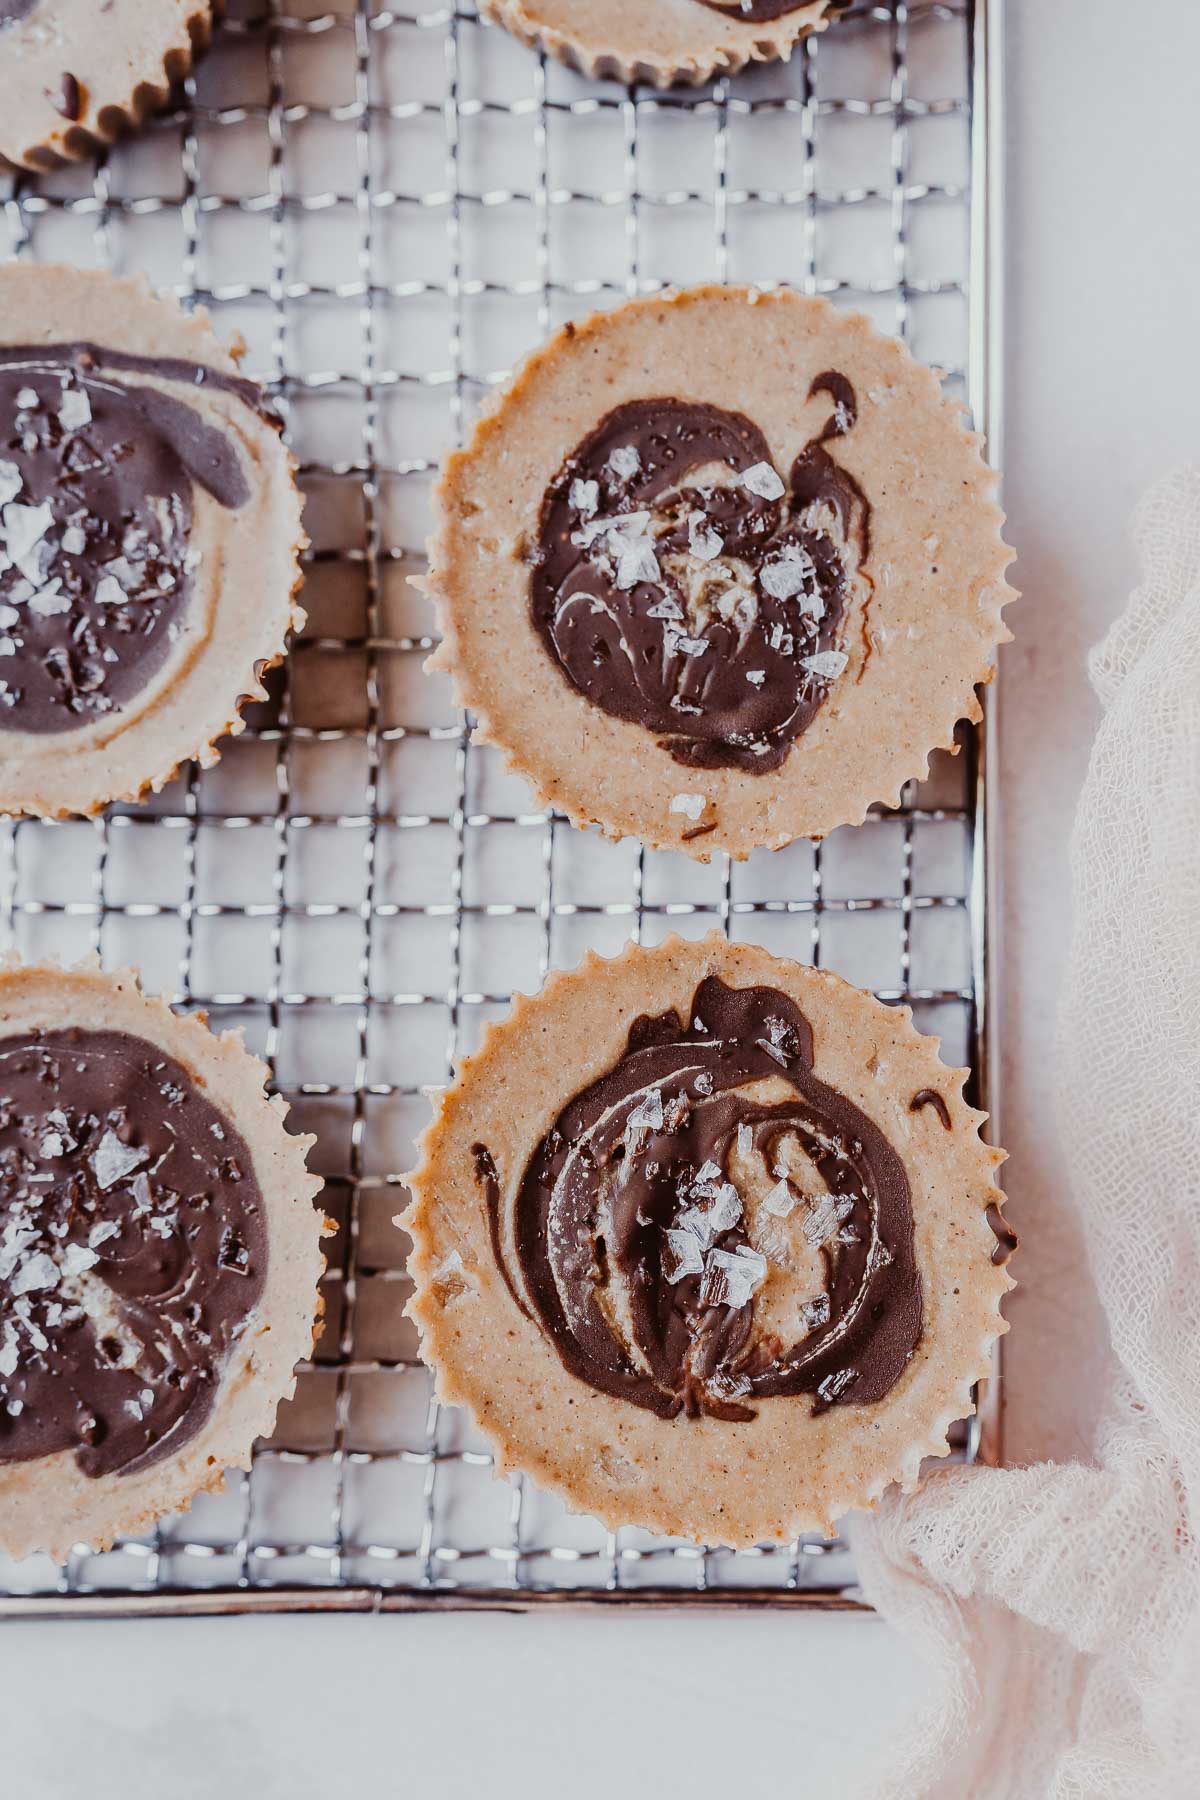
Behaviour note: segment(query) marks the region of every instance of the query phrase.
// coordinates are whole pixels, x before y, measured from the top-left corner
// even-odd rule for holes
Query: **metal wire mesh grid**
[[[324,1334],[252,1470],[148,1537],[66,1564],[0,1565],[0,1609],[425,1604],[670,1592],[675,1598],[837,1600],[854,1582],[848,1551],[816,1540],[736,1555],[599,1527],[522,1482],[502,1484],[462,1415],[436,1405],[400,1309],[406,1294],[399,1176],[429,1109],[423,1097],[510,997],[584,952],[713,928],[827,965],[913,1009],[953,1063],[977,1059],[983,1039],[983,765],[975,732],[893,811],[813,846],[708,866],[579,833],[538,809],[419,667],[435,640],[425,604],[405,582],[420,563],[431,475],[496,380],[561,320],[666,284],[706,278],[792,284],[865,309],[963,388],[980,357],[969,292],[986,274],[970,204],[981,126],[974,4],[862,4],[783,67],[668,96],[589,82],[529,53],[462,7],[410,14],[366,0],[245,0],[172,114],[93,168],[11,185],[1,213],[5,253],[140,269],[247,340],[247,362],[280,404],[307,494],[309,622],[265,705],[212,771],[191,770],[148,807],[115,809],[98,822],[3,827],[0,903],[6,934],[27,955],[96,951],[224,1025],[241,1024],[304,1128],[317,1131],[326,1210],[334,1217]],[[976,1454],[977,1421],[957,1453]]]

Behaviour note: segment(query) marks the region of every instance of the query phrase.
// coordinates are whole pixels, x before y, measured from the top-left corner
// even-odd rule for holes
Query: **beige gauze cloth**
[[[1042,1203],[1074,1204],[1085,1218],[1091,1277],[1108,1320],[1113,1356],[1090,1462],[1019,1469],[945,1468],[912,1497],[892,1497],[851,1532],[867,1597],[935,1668],[940,1698],[890,1750],[870,1792],[894,1800],[1110,1800],[1195,1800],[1200,1794],[1200,1016],[1200,468],[1170,476],[1143,501],[1134,526],[1143,577],[1126,610],[1090,658],[1090,676],[1104,708],[1071,839],[1073,940],[1059,1013],[1058,1112],[1073,1190]]]

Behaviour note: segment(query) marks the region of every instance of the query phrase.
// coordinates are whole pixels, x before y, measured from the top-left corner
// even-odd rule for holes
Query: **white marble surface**
[[[1079,1237],[1066,1226],[1051,1104],[1054,986],[1067,924],[1062,909],[1066,834],[1094,723],[1082,658],[1118,608],[1133,574],[1125,527],[1135,496],[1159,473],[1200,450],[1200,342],[1195,323],[1200,240],[1193,198],[1200,12],[1190,0],[1158,0],[1143,16],[1123,0],[1010,0],[1008,501],[1025,599],[1005,661],[1002,770],[1005,831],[1005,1121],[1013,1215],[1026,1240],[1008,1364],[1008,1445],[1015,1458],[1080,1452],[1104,1339],[1078,1284]],[[258,1800],[352,1793],[521,1796],[656,1793],[684,1779],[693,1794],[726,1793],[753,1775],[802,1792],[852,1796],[867,1758],[922,1691],[922,1678],[898,1639],[877,1621],[840,1617],[606,1618],[300,1619],[9,1627],[0,1638],[0,1761],[5,1789],[48,1800],[85,1791],[99,1800],[252,1794]]]

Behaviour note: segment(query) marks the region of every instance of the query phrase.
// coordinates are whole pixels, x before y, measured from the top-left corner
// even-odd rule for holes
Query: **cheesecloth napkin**
[[[876,1607],[929,1659],[940,1679],[940,1700],[890,1752],[871,1793],[913,1800],[1109,1800],[1193,1800],[1200,1795],[1200,1025],[1200,468],[1172,475],[1145,498],[1134,524],[1143,578],[1118,622],[1090,656],[1090,678],[1105,708],[1078,808],[1071,846],[1073,936],[1058,1025],[1058,1112],[1073,1192],[1052,1198],[1085,1214],[1091,1277],[1107,1317],[1112,1349],[1105,1402],[1090,1462],[1006,1470],[946,1468],[913,1496],[893,1498],[851,1532],[865,1591]]]

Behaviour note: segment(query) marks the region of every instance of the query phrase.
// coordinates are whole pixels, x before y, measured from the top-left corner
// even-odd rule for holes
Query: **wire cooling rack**
[[[713,1552],[576,1517],[526,1482],[501,1482],[461,1413],[435,1405],[403,1307],[407,1240],[393,1225],[425,1098],[511,995],[594,948],[713,928],[827,965],[913,1010],[987,1098],[985,732],[964,731],[961,753],[861,828],[731,867],[606,843],[540,811],[453,709],[443,680],[421,674],[433,621],[405,578],[419,568],[435,465],[513,362],[563,320],[664,285],[702,279],[789,283],[863,309],[938,366],[996,438],[989,398],[997,333],[988,278],[995,203],[998,3],[859,5],[783,66],[668,95],[589,82],[532,54],[461,7],[409,13],[368,0],[235,0],[217,44],[172,113],[97,165],[34,181],[0,177],[0,253],[140,269],[247,340],[247,361],[282,409],[307,493],[309,622],[265,705],[212,771],[191,770],[148,807],[119,807],[97,822],[5,825],[0,843],[0,918],[26,955],[98,952],[225,1026],[242,1024],[302,1127],[318,1133],[325,1208],[334,1218],[324,1334],[252,1470],[147,1537],[68,1561],[0,1565],[0,1614],[525,1605],[542,1600],[853,1603],[854,1569],[845,1547],[812,1539],[750,1553]],[[994,1383],[955,1453],[989,1455],[998,1421]]]

